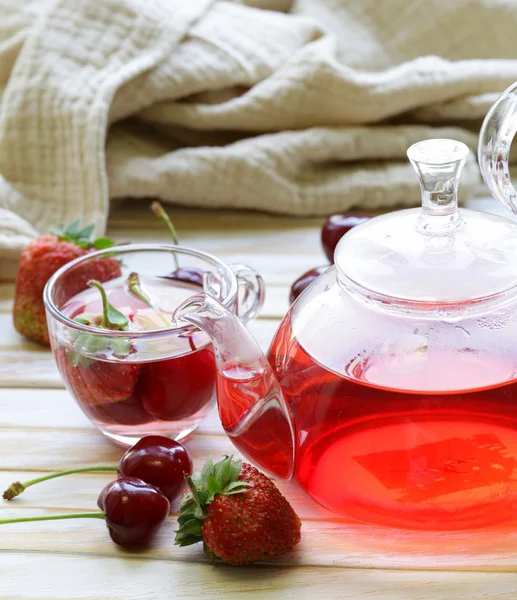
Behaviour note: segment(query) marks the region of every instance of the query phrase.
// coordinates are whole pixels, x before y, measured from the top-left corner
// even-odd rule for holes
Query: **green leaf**
[[[231,481],[235,481],[239,479],[238,478],[240,474],[242,466],[242,461],[238,460],[236,460],[231,462],[231,470],[232,472],[231,477]]]
[[[205,490],[201,489],[203,490],[198,490],[199,500],[199,504],[202,506],[206,504],[209,496],[209,492],[206,490]]]
[[[221,493],[232,480],[232,458],[233,457],[229,456],[214,465],[215,475],[218,480],[220,484],[221,491],[218,493]]]
[[[208,458],[205,462],[201,471],[194,474],[193,479],[199,487],[207,487],[209,477],[214,471],[213,463],[211,458]]]
[[[96,225],[92,224],[78,231],[76,235],[79,240],[89,240],[92,234],[95,227],[95,226]]]
[[[80,366],[83,368],[88,368],[92,362],[92,361],[80,353],[67,348],[66,353],[68,359],[71,365],[75,368]]]
[[[226,487],[224,491],[225,495],[230,495],[245,492],[250,487],[251,487],[249,483],[241,481],[236,481],[231,483]]]
[[[220,482],[216,476],[216,475],[212,474],[209,476],[208,483],[208,491],[210,495],[212,501],[215,494],[221,494],[222,492],[222,488]]]
[[[66,229],[65,234],[72,237],[76,237],[79,232],[80,228],[80,219],[78,219],[75,221]]]
[[[81,324],[85,325],[89,325],[91,324],[91,320],[89,318],[82,316],[84,315],[80,315],[76,317],[73,320]]]
[[[183,523],[180,530],[182,535],[186,535],[188,534],[201,536],[202,530],[202,522],[195,518],[191,518],[191,519]]]
[[[201,507],[202,506],[197,505],[197,506],[194,513],[195,518],[202,520],[202,519],[206,518],[207,514],[206,510]]]
[[[110,345],[112,352],[115,356],[121,357],[128,356],[131,350],[131,343],[128,339],[124,338],[115,338],[111,340]]]
[[[175,545],[182,547],[195,544],[203,540],[200,536],[193,535],[189,535],[183,536],[177,532],[175,539]]]
[[[107,311],[108,319],[110,324],[116,326],[121,329],[125,328],[129,323],[128,318],[124,314],[119,311],[112,305],[108,302]]]
[[[181,513],[178,517],[178,523],[180,526],[189,521],[195,518],[195,510],[196,506],[194,503],[192,512],[191,510],[187,511]]]
[[[105,237],[101,237],[96,239],[93,243],[93,247],[98,250],[106,249],[115,246],[116,244],[112,239]]]
[[[189,492],[183,496],[180,500],[178,507],[179,511],[182,512],[185,510],[188,510],[188,507],[191,506],[195,507],[196,505],[195,501],[191,493],[192,492]]]

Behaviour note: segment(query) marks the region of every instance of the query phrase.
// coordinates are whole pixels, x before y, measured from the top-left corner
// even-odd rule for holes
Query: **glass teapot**
[[[224,429],[239,451],[260,468],[276,478],[293,479],[312,499],[340,515],[387,526],[433,530],[466,529],[516,521],[517,507],[517,224],[497,216],[458,208],[457,192],[460,173],[470,150],[462,143],[444,138],[419,142],[408,149],[408,156],[419,178],[422,194],[422,208],[404,210],[371,219],[348,232],[336,247],[335,263],[294,302],[279,327],[266,357],[237,317],[208,295],[193,296],[178,309],[176,318],[198,326],[212,338],[218,369],[217,391],[219,412]],[[479,156],[483,175],[493,194],[515,212],[516,194],[508,175],[508,147],[517,127],[515,86],[504,94],[483,123]]]

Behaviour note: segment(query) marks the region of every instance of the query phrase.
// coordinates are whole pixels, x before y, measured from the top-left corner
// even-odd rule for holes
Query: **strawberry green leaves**
[[[176,533],[175,544],[181,546],[186,546],[202,541],[202,520],[207,517],[206,507],[214,501],[215,497],[219,495],[228,496],[246,492],[249,487],[249,483],[238,480],[243,462],[234,459],[231,455],[214,464],[210,458],[205,463],[202,470],[195,472],[192,476],[184,475],[190,490],[183,497],[179,505],[180,514],[178,518],[179,529]]]
[[[51,232],[61,240],[69,242],[86,249],[90,249],[92,248],[98,250],[109,248],[114,246],[115,242],[109,238],[105,237],[98,238],[92,241],[91,238],[95,225],[89,225],[83,228],[80,225],[80,219],[78,219],[67,227],[62,224]]]
[[[116,357],[125,357],[131,352],[131,342],[125,338],[118,338],[80,332],[72,332],[72,348],[67,350],[67,357],[72,366],[88,366],[89,360],[82,353],[95,355],[100,352],[109,351]],[[125,331],[129,325],[129,319],[109,303],[104,287],[97,280],[91,280],[87,284],[99,290],[102,300],[102,315],[82,313],[74,318],[77,323],[102,330]]]

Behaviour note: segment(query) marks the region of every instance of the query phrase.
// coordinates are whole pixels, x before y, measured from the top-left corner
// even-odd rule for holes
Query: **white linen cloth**
[[[257,0],[235,1],[189,0],[0,0],[0,278],[14,277],[18,253],[32,236],[81,217],[84,224],[95,222],[97,235],[105,230],[110,198],[154,197],[191,206],[248,208],[295,215],[323,215],[355,207],[374,209],[419,203],[418,183],[405,154],[408,145],[427,137],[453,137],[475,149],[480,121],[497,96],[517,78],[517,2],[511,0],[313,0]],[[480,179],[473,154],[462,175],[463,194],[472,193]]]

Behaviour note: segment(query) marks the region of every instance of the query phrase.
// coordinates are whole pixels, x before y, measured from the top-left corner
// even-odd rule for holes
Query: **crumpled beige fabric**
[[[0,0],[0,235],[0,278],[13,277],[17,256],[32,235],[81,216],[84,223],[95,222],[97,234],[105,229],[110,197],[154,197],[191,206],[250,208],[295,215],[321,215],[354,207],[375,209],[419,203],[418,184],[404,153],[410,144],[428,137],[453,137],[475,149],[480,121],[497,96],[517,78],[517,3],[513,0],[300,0],[291,7],[289,0],[101,0]],[[471,194],[480,179],[473,154],[462,175],[463,195]]]

